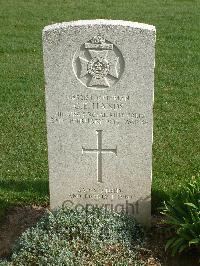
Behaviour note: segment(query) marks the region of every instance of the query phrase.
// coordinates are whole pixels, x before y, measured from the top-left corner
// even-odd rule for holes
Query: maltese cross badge
[[[123,58],[120,52],[117,47],[116,47],[111,43],[105,40],[101,35],[97,35],[89,41],[82,45],[80,54],[76,56],[75,73],[80,81],[86,86],[93,89],[104,89],[108,88],[119,80],[123,70]]]

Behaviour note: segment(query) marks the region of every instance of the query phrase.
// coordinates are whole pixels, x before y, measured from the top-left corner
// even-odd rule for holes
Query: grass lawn
[[[200,163],[200,77],[199,73],[200,59],[199,53],[200,43],[200,0],[170,0],[166,1],[154,0],[115,0],[111,1],[101,0],[44,0],[0,0],[0,109],[1,122],[0,133],[0,214],[2,215],[7,207],[12,204],[45,204],[49,202],[48,187],[47,149],[45,119],[44,88],[44,82],[41,33],[44,26],[57,22],[85,19],[103,18],[110,19],[120,19],[141,22],[156,25],[157,32],[155,82],[154,129],[153,168],[153,209],[161,205],[162,201],[170,197],[173,193],[177,193],[180,185],[199,173]]]

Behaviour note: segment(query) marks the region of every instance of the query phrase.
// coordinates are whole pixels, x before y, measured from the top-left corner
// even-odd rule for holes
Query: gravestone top
[[[147,30],[154,31],[154,32],[156,31],[155,26],[147,24],[129,21],[119,20],[112,20],[100,19],[97,19],[93,20],[83,20],[73,21],[67,22],[57,23],[50,25],[44,27],[43,32],[54,30],[59,30],[66,27],[82,26],[86,25],[87,26],[92,26],[98,24],[98,25],[109,26],[115,26],[120,25],[126,27],[130,27]]]
[[[124,211],[135,216],[138,221],[147,226],[150,224],[151,204],[152,139],[153,119],[154,62],[155,58],[155,26],[118,20],[86,20],[60,23],[44,27],[43,33],[43,43],[45,74],[45,89],[48,151],[50,194],[50,202],[52,209],[65,204],[78,208],[82,206],[102,206],[117,211]]]

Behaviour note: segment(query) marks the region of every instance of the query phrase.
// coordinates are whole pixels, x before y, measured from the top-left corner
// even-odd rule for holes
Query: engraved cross
[[[82,148],[82,154],[85,153],[96,153],[97,155],[97,180],[98,182],[102,182],[102,154],[109,153],[114,153],[117,157],[117,145],[115,149],[108,149],[102,148],[102,131],[104,130],[96,130],[97,136],[97,148],[91,149],[87,149],[83,147]]]

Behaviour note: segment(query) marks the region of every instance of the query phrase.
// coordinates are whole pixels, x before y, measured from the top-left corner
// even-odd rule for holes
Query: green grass
[[[199,154],[200,148],[200,77],[199,73],[200,59],[199,53],[200,41],[200,0],[195,0],[123,0],[108,1],[102,0],[85,1],[71,0],[0,0],[0,96],[0,111],[1,131],[0,146],[1,150],[0,163],[0,212],[3,213],[6,207],[12,204],[45,204],[49,202],[48,191],[48,177],[44,95],[44,80],[42,54],[42,45],[41,32],[44,26],[57,22],[85,19],[101,18],[131,20],[155,25],[157,30],[155,86],[154,127],[153,170],[153,208],[160,206],[163,200],[168,198],[179,190],[179,185],[184,183],[199,172],[200,164],[200,158]]]

